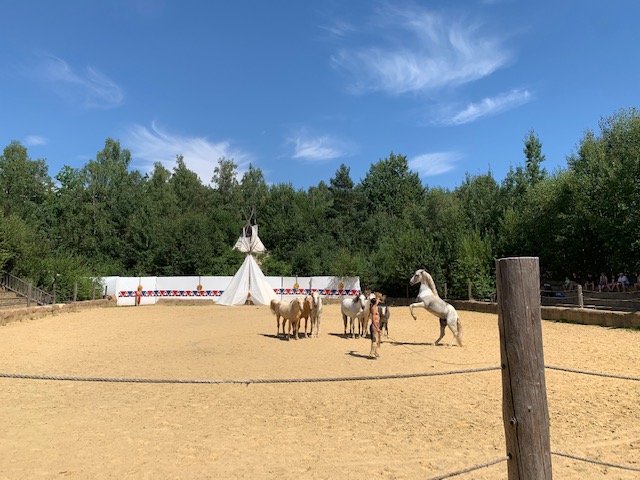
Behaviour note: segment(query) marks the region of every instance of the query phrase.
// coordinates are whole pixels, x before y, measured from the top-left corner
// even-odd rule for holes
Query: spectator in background
[[[609,290],[609,283],[607,275],[603,272],[602,271],[599,278],[598,291],[601,292],[606,289],[607,290]]]
[[[619,287],[621,291],[626,292],[629,287],[630,283],[627,276],[623,273],[620,273],[617,282]]]
[[[571,290],[577,289],[578,285],[582,285],[582,282],[579,276],[575,272],[572,274],[571,283]]]
[[[640,273],[637,273],[636,276],[636,281],[634,285],[635,290],[640,290]]]
[[[571,281],[569,277],[570,276],[566,276],[563,285],[563,290],[565,291],[569,291],[571,287]]]
[[[588,273],[584,284],[584,289],[587,290],[591,290],[591,291],[595,290],[595,281],[594,276],[590,273]]]
[[[616,291],[617,284],[616,280],[616,276],[613,272],[609,277],[608,291],[613,292],[615,289]]]

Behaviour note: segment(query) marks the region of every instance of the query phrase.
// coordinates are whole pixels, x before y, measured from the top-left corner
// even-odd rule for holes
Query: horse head
[[[423,281],[423,279],[425,271],[424,269],[418,269],[420,270],[416,270],[416,271],[412,277],[411,276],[410,283],[412,285],[414,285]]]
[[[304,299],[302,298],[298,297],[293,300],[292,301],[292,309],[298,316],[304,309]]]
[[[360,293],[354,300],[354,305],[357,301],[358,304],[359,302],[360,310],[364,310],[365,308],[365,303],[367,299],[367,298],[364,293]]]
[[[320,301],[320,294],[316,291],[312,293],[312,299],[314,308],[318,309]]]

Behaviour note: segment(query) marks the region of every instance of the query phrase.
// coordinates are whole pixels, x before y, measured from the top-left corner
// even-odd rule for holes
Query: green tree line
[[[587,130],[574,153],[567,157],[567,167],[550,173],[545,170],[542,143],[533,130],[524,135],[522,162],[511,169],[500,183],[491,174],[466,175],[460,186],[452,190],[425,186],[404,155],[392,153],[373,163],[357,182],[349,166],[341,164],[328,184],[323,181],[305,190],[288,183],[268,185],[261,170],[252,166],[240,176],[233,159],[219,158],[206,185],[178,155],[171,171],[159,163],[145,176],[131,167],[131,154],[115,140],[107,138],[103,149],[82,168],[65,167],[51,179],[45,159],[32,160],[23,145],[15,140],[5,147],[0,162],[0,269],[29,280],[41,288],[51,291],[54,281],[63,299],[79,280],[81,292],[91,289],[91,277],[110,275],[133,276],[234,275],[244,256],[232,248],[251,211],[260,226],[260,236],[269,251],[260,261],[266,275],[315,275],[360,276],[362,285],[394,296],[415,295],[416,289],[408,286],[408,279],[418,267],[429,270],[438,284],[447,283],[450,298],[465,297],[469,281],[479,299],[495,290],[495,258],[510,256],[538,256],[544,278],[561,279],[569,273],[634,272],[640,268],[640,115],[631,107],[601,120],[597,132]]]

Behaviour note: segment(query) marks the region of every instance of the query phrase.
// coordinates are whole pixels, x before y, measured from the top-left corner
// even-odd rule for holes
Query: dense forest
[[[394,296],[415,295],[417,289],[408,287],[408,279],[417,268],[429,269],[438,284],[447,283],[450,298],[467,296],[467,284],[471,281],[475,298],[482,298],[495,289],[495,258],[510,256],[538,256],[544,279],[562,279],[568,273],[637,272],[640,247],[640,121],[637,109],[625,109],[601,120],[598,132],[586,131],[564,169],[547,173],[541,141],[532,129],[524,136],[522,164],[511,168],[503,181],[497,182],[490,173],[467,176],[455,190],[424,187],[417,174],[411,171],[405,156],[393,153],[374,163],[357,184],[349,167],[342,163],[328,183],[321,182],[305,191],[290,184],[267,185],[261,169],[251,167],[240,177],[233,159],[220,158],[205,185],[178,154],[172,172],[158,163],[147,176],[130,168],[132,154],[115,140],[107,139],[103,149],[82,168],[65,167],[51,179],[45,159],[32,160],[23,144],[13,141],[4,149],[0,162],[0,268],[50,291],[55,281],[60,296],[68,295],[76,281],[88,290],[91,277],[109,275],[133,276],[234,275],[244,256],[231,248],[251,211],[260,227],[260,236],[269,251],[259,260],[266,275],[360,275],[362,285]]]

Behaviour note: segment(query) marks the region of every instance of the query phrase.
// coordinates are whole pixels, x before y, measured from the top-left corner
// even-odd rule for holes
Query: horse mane
[[[423,274],[426,280],[426,282],[428,286],[436,297],[439,297],[439,295],[436,287],[432,277],[429,273],[423,270]]]

